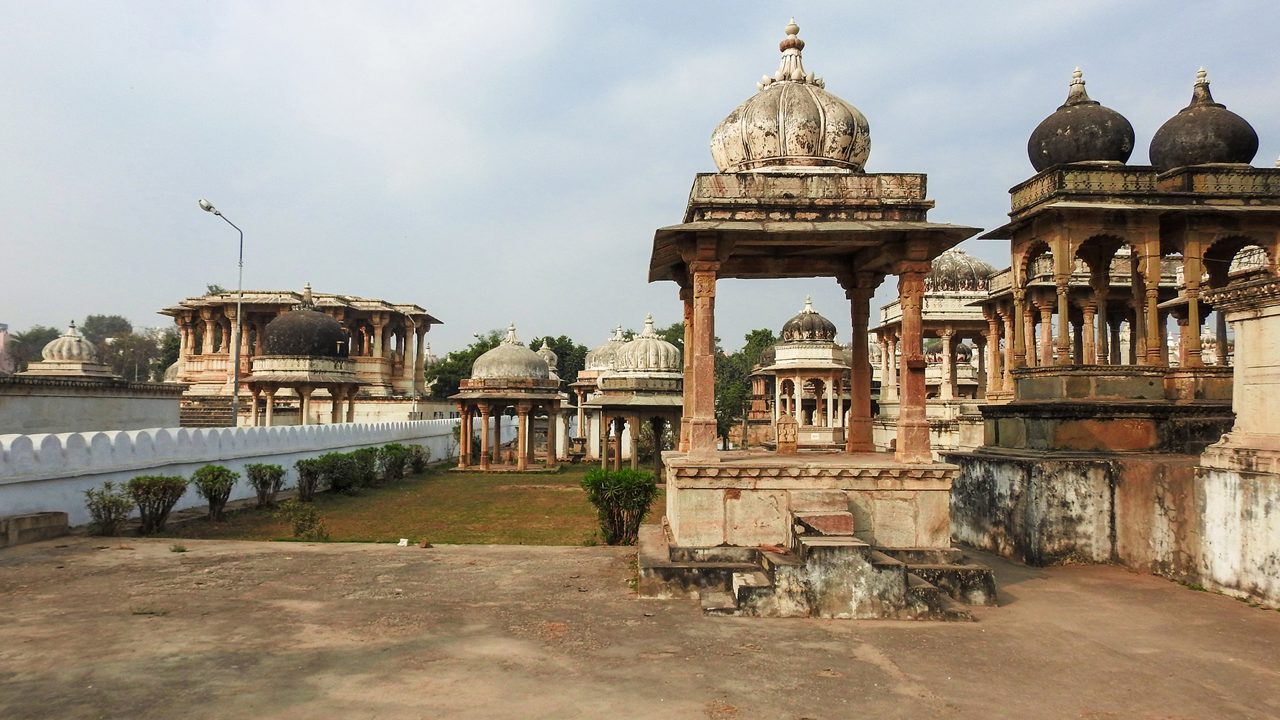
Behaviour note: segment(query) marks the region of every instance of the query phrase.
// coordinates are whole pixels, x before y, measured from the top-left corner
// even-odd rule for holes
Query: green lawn
[[[360,490],[359,496],[319,493],[315,502],[331,541],[394,542],[404,537],[415,543],[423,540],[446,544],[580,545],[598,541],[598,519],[579,484],[588,466],[566,466],[560,473],[492,474],[453,472],[441,469],[410,477],[390,486]],[[223,522],[213,523],[200,519],[171,526],[164,535],[179,538],[205,538],[259,540],[291,539],[287,523],[273,518],[269,510],[246,509],[229,513]],[[664,500],[660,491],[647,520],[658,518],[663,513]]]

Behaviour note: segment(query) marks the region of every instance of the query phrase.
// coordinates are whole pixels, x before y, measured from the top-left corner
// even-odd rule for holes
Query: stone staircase
[[[181,402],[180,409],[180,427],[229,427],[234,425],[231,404],[231,396],[220,396],[184,397]]]
[[[791,546],[680,548],[671,546],[665,525],[642,526],[639,545],[640,593],[646,597],[697,597],[706,613],[764,617],[811,617],[861,619],[973,620],[965,605],[994,605],[997,597],[991,569],[967,561],[960,550],[921,548],[894,549],[874,547],[854,536],[853,517],[849,512],[827,509],[792,513],[794,536]]]

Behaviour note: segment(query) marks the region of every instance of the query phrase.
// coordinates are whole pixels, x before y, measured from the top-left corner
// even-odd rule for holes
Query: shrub
[[[421,445],[409,445],[410,456],[409,465],[412,473],[417,474],[425,471],[431,458],[430,450],[426,447]]]
[[[274,464],[262,464],[257,463],[245,465],[249,483],[254,487],[257,495],[257,507],[261,508],[274,504],[276,496],[283,486],[286,471],[282,466]]]
[[[126,485],[126,489],[131,499],[137,504],[141,517],[140,532],[144,535],[162,531],[169,514],[173,507],[186,491],[188,481],[180,476],[156,476],[139,476],[131,479]]]
[[[369,487],[377,485],[379,481],[379,469],[380,453],[379,448],[362,448],[346,454],[348,455],[349,471],[352,475],[354,488]]]
[[[604,540],[609,545],[630,545],[636,543],[640,524],[657,492],[657,486],[653,473],[649,471],[625,469],[610,472],[596,467],[588,472],[581,483],[591,503],[596,507]]]
[[[193,473],[191,481],[200,497],[204,498],[208,503],[208,519],[212,521],[222,520],[223,511],[236,482],[240,475],[221,465],[207,465],[200,468]]]
[[[106,481],[101,489],[91,489],[84,491],[87,508],[91,517],[90,534],[111,536],[119,534],[134,506],[134,502],[124,488],[116,490],[114,482]]]
[[[319,469],[320,478],[329,490],[336,492],[350,493],[359,486],[359,472],[354,459],[349,453],[331,452],[320,456],[315,459]]]
[[[413,458],[413,454],[409,447],[396,443],[392,443],[382,447],[378,451],[378,462],[384,481],[395,481],[403,478]]]
[[[319,458],[298,460],[295,464],[298,474],[297,492],[299,501],[304,503],[312,501],[318,489],[323,473],[323,466]]]
[[[276,517],[284,520],[290,524],[293,536],[300,539],[314,541],[328,540],[328,534],[319,512],[314,505],[305,504],[295,500],[287,500],[280,504],[275,513]]]

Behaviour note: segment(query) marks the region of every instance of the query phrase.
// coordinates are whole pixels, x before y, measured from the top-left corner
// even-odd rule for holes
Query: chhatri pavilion
[[[744,614],[841,617],[946,617],[956,613],[953,598],[985,603],[994,599],[989,570],[966,565],[970,586],[956,580],[958,553],[951,548],[949,497],[956,466],[933,461],[926,412],[925,361],[922,333],[922,303],[932,259],[978,232],[976,228],[929,222],[924,174],[865,172],[871,141],[868,120],[854,107],[825,89],[825,83],[802,65],[800,30],[793,21],[786,27],[778,70],[757,83],[758,92],[729,114],[711,134],[711,152],[719,172],[696,175],[682,223],[655,231],[648,280],[676,282],[685,311],[684,403],[679,449],[666,454],[666,526],[645,528],[641,551],[641,592],[658,596],[700,588],[703,604]],[[785,455],[763,451],[717,451],[714,374],[716,289],[722,279],[834,277],[850,301],[850,407],[845,417],[843,445],[836,449]],[[896,276],[900,309],[900,402],[894,453],[876,452],[872,437],[871,372],[867,338],[871,297],[888,276]],[[796,420],[782,414],[778,432]]]

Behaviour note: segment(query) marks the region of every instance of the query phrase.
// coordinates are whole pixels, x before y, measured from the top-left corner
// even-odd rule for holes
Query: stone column
[[[932,463],[928,423],[925,412],[925,361],[922,342],[922,305],[924,290],[923,278],[931,269],[929,261],[901,261],[898,268],[898,286],[902,320],[903,363],[901,399],[897,429],[896,460],[905,463]]]
[[[558,461],[558,448],[559,426],[561,415],[559,404],[558,402],[551,405],[547,411],[547,441],[546,464],[549,467],[556,465]]]
[[[975,391],[975,397],[978,398],[984,397],[989,386],[988,359],[988,353],[987,349],[988,345],[987,333],[984,331],[980,337],[974,338],[975,350],[974,350],[977,360],[977,374],[978,386]]]
[[[654,469],[656,482],[660,483],[664,483],[662,458],[663,442],[662,442],[665,426],[665,421],[660,417],[654,417],[650,419],[651,429],[655,442],[655,465]]]
[[[259,425],[259,409],[258,402],[260,395],[261,389],[257,387],[250,387],[252,407],[251,405],[251,412],[250,425],[255,427]]]
[[[276,392],[276,388],[267,388],[265,391],[266,402],[265,407],[265,423],[267,427],[273,426],[273,419],[274,399]]]
[[[200,354],[207,355],[213,353],[213,346],[214,334],[213,330],[214,322],[214,314],[212,309],[201,309],[200,314],[202,326]]]
[[[888,373],[882,380],[882,402],[897,402],[899,398],[899,376],[898,347],[898,338],[896,334],[890,333],[887,338],[888,368]]]
[[[1028,302],[1023,320],[1023,334],[1026,339],[1026,366],[1033,367],[1039,365],[1040,354],[1037,346],[1035,308],[1033,303]]]
[[[700,260],[692,264],[694,299],[694,335],[692,347],[694,384],[688,422],[689,430],[690,453],[706,459],[713,457],[716,450],[717,434],[715,414],[714,370],[715,362],[715,329],[714,325],[716,280],[719,263]],[[686,386],[686,396],[690,392]]]
[[[371,318],[371,323],[373,327],[373,343],[372,356],[380,358],[385,357],[384,348],[384,329],[387,323],[385,316],[380,313],[376,313]]]
[[[424,348],[426,335],[429,329],[429,325],[424,325],[416,328],[416,343],[414,369],[414,391],[416,395],[421,395],[425,394],[425,357]]]
[[[1122,364],[1121,350],[1120,329],[1121,319],[1108,314],[1106,324],[1108,331],[1109,364],[1118,365]]]
[[[835,377],[827,379],[826,396],[826,427],[831,428],[836,426],[835,419],[836,418],[834,389],[835,383]]]
[[[885,401],[885,389],[888,381],[889,369],[888,338],[882,333],[878,333],[877,337],[880,350],[880,375],[881,379],[880,394],[881,401]]]
[[[691,416],[692,400],[694,393],[695,379],[693,369],[694,326],[694,294],[692,285],[681,287],[679,294],[683,306],[684,340],[682,356],[683,373],[682,413],[680,421],[680,433],[678,441],[678,451],[686,453],[690,451],[689,432],[689,420]]]
[[[465,468],[468,466],[470,457],[471,425],[470,410],[466,403],[458,402],[459,416],[459,435],[458,450],[459,454],[458,463],[458,468]]]
[[[1082,360],[1083,364],[1099,364],[1094,339],[1100,335],[1095,328],[1096,309],[1093,303],[1087,303],[1082,307],[1083,326],[1079,334],[1082,336]]]
[[[1091,269],[1091,286],[1093,301],[1085,304],[1086,320],[1086,328],[1096,339],[1096,344],[1086,339],[1085,363],[1107,364],[1110,358],[1109,341],[1106,322],[1110,291],[1109,278],[1109,264],[1099,269]],[[1096,313],[1097,327],[1090,318],[1090,313]],[[1093,345],[1092,355],[1088,348]]]
[[[624,447],[623,442],[623,437],[625,430],[626,418],[621,416],[613,417],[614,430],[617,440],[613,466],[613,471],[619,471],[621,467],[622,456]]]
[[[347,394],[346,422],[351,423],[355,421],[355,398],[358,392],[358,386],[352,386]]]
[[[633,471],[638,469],[639,460],[638,456],[641,421],[639,416],[631,416],[626,420],[630,426],[630,467]]]
[[[609,434],[613,424],[608,419],[604,408],[600,407],[598,414],[598,433],[599,457],[602,470],[609,470],[608,460],[609,440]]]
[[[1016,325],[1012,311],[1000,313],[1004,326],[1003,334],[1005,343],[1004,356],[1001,368],[1001,389],[1006,392],[1011,392],[1013,388],[1013,378],[1011,370],[1015,367],[1014,356],[1014,341],[1016,330]]]
[[[481,426],[480,441],[480,467],[482,471],[487,471],[490,466],[490,445],[489,428],[490,406],[486,403],[480,403],[478,407],[480,415]]]
[[[1215,337],[1218,348],[1218,365],[1224,367],[1230,364],[1228,360],[1229,355],[1228,350],[1227,324],[1224,312],[1215,307]]]
[[[1027,367],[1027,344],[1028,338],[1026,318],[1028,314],[1024,289],[1015,285],[1013,292],[1014,299],[1011,322],[1012,331],[1009,335],[1012,352],[1011,360],[1007,365],[1010,369]]]
[[[577,388],[574,389],[577,400],[576,417],[577,415],[577,436],[584,439],[587,435],[585,425],[585,393],[583,389]]]
[[[314,389],[308,386],[301,386],[296,390],[301,399],[300,407],[301,419],[301,425],[310,425],[311,396]]]
[[[952,342],[954,335],[954,331],[951,327],[947,327],[940,334],[942,345],[942,375],[940,391],[940,399],[945,402],[951,401],[954,397],[955,391],[955,371]]]
[[[1055,344],[1057,356],[1056,365],[1073,365],[1072,344],[1070,326],[1069,274],[1060,274],[1055,277],[1056,291],[1056,304],[1058,315],[1057,331],[1058,335]]]
[[[851,332],[850,408],[846,424],[845,452],[871,452],[875,450],[873,438],[873,425],[871,407],[871,369],[868,354],[867,334],[870,314],[870,301],[878,282],[876,277],[869,273],[857,273],[852,277],[840,278],[850,304]],[[828,426],[833,425],[829,419]]]
[[[987,344],[988,360],[984,396],[993,389],[1003,389],[1003,373],[1000,343],[1000,317],[997,312],[993,312],[988,316]]]
[[[1083,365],[1085,362],[1083,346],[1084,334],[1083,321],[1078,321],[1073,318],[1069,320],[1072,330],[1072,334],[1070,338],[1070,358],[1074,364]]]
[[[517,406],[517,417],[518,421],[517,426],[517,470],[522,471],[527,470],[528,445],[529,447],[528,436],[529,424],[528,422],[530,407],[522,403]]]
[[[341,386],[334,386],[330,389],[331,395],[331,424],[338,424],[341,420],[342,404],[343,390]]]
[[[1158,253],[1147,259],[1145,296],[1146,300],[1146,347],[1147,365],[1166,365],[1167,344],[1160,341],[1164,331],[1158,306],[1158,286],[1161,274],[1161,259]]]
[[[1039,363],[1040,367],[1047,367],[1054,364],[1054,356],[1055,344],[1053,336],[1052,322],[1053,304],[1047,301],[1036,304],[1041,317],[1040,329],[1039,350],[1040,354]]]

